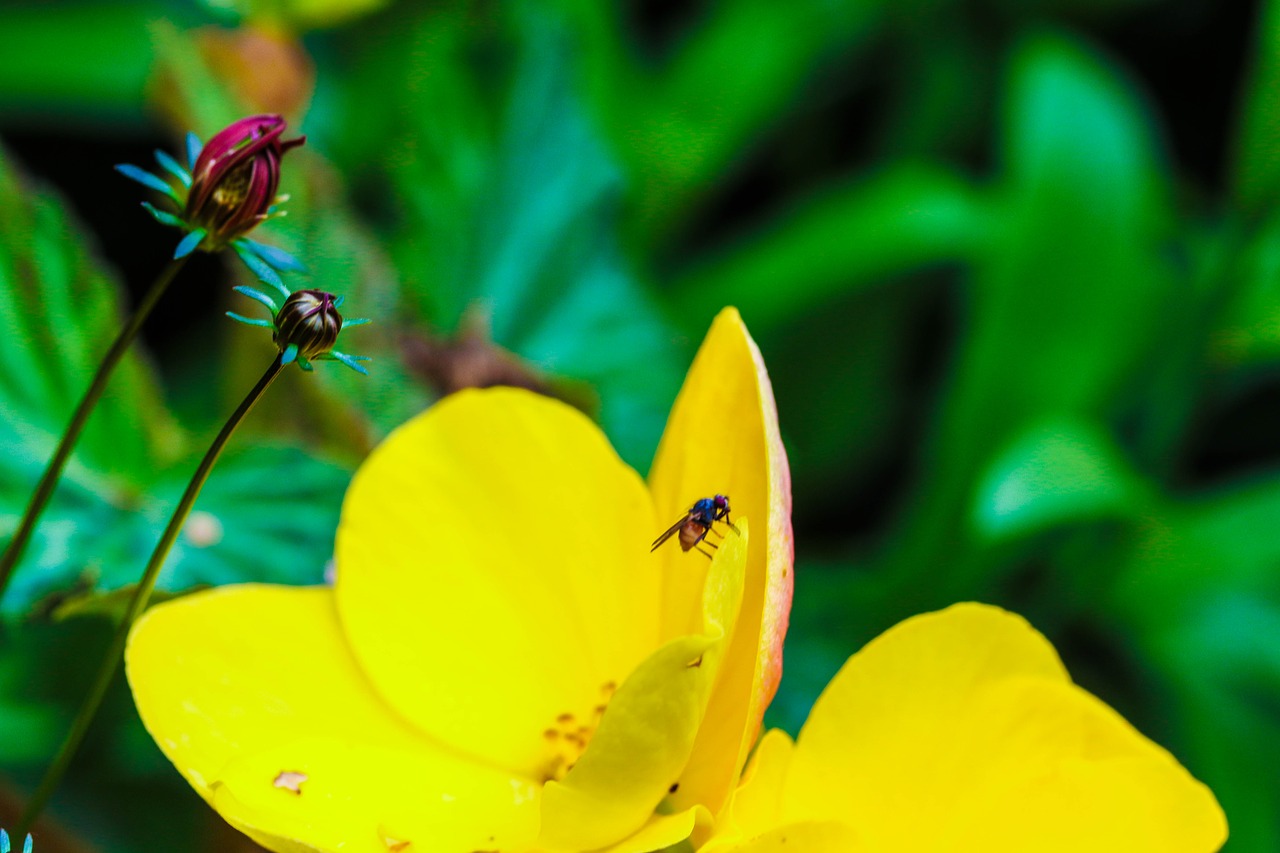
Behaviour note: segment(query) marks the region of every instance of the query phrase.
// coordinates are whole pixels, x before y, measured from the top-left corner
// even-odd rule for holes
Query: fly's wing
[[[651,552],[653,551],[678,532],[690,517],[686,514],[656,539],[653,543],[651,548]]]

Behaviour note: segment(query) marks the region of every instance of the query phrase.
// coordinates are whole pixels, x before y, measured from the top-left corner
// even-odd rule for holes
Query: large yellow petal
[[[127,674],[140,715],[155,741],[196,790],[232,823],[272,850],[286,853],[311,850],[386,853],[385,831],[413,831],[427,849],[468,853],[490,836],[527,844],[536,833],[539,812],[534,783],[445,753],[400,719],[377,695],[345,644],[331,589],[245,585],[224,587],[153,607],[134,627],[126,654]]]
[[[856,832],[848,825],[839,821],[801,821],[776,827],[750,839],[735,842],[713,841],[699,849],[704,853],[794,853],[799,850],[805,853],[857,853],[867,849],[860,844]]]
[[[700,817],[706,814],[699,806],[679,813],[663,815],[652,815],[641,829],[622,841],[599,852],[602,853],[648,853],[665,849],[679,843],[689,837]]]
[[[981,773],[971,772],[944,849],[1007,851],[1033,849],[1047,853],[1071,853],[1082,850],[1122,850],[1128,853],[1204,853],[1217,850],[1226,840],[1226,821],[1211,792],[1188,774],[1169,754],[1144,738],[1108,706],[1074,685],[1051,684],[1041,680],[1013,679],[988,691],[975,702],[969,719],[969,761],[988,760]]]
[[[840,821],[816,821],[784,822],[781,816],[784,786],[794,749],[793,741],[785,732],[775,729],[767,732],[757,746],[733,796],[728,815],[716,824],[714,837],[700,848],[701,853],[784,853],[800,850],[810,853],[854,853],[862,849],[853,828]]]
[[[671,414],[649,479],[660,520],[675,521],[697,498],[728,494],[734,514],[764,521],[749,555],[741,618],[728,652],[691,760],[674,803],[681,809],[700,802],[716,813],[723,806],[755,740],[763,714],[778,685],[793,583],[790,479],[771,388],[761,356],[735,309],[727,308],[717,316],[691,368]],[[697,595],[706,569],[693,554],[672,546],[660,550],[664,561],[664,636],[678,636],[697,623]]]
[[[450,755],[424,741],[415,748],[368,747],[342,738],[301,738],[261,752],[240,756],[221,770],[212,805],[255,833],[280,836],[280,827],[288,828],[288,837],[320,850],[347,853],[386,853],[390,850],[429,850],[438,853],[472,853],[477,850],[520,849],[530,845],[538,834],[539,812],[538,785],[473,761]],[[281,772],[302,774],[281,780]]]
[[[992,607],[968,604],[906,620],[854,655],[819,698],[798,740],[784,789],[783,821],[835,819],[850,823],[870,849],[913,851],[1105,849],[1209,852],[1225,839],[1225,824],[1213,796],[1165,753],[1093,697],[1071,684],[1051,645],[1021,618]],[[1156,826],[1163,822],[1177,827],[1176,840]],[[1130,823],[1124,835],[1112,835],[1123,821]],[[1099,845],[1106,838],[1124,838],[1123,843]],[[1060,847],[1045,839],[1065,839]]]
[[[394,432],[364,463],[347,494],[337,540],[337,596],[343,623],[358,659],[385,698],[411,721],[446,743],[525,775],[541,775],[551,758],[543,734],[562,714],[588,721],[611,690],[657,646],[660,588],[646,549],[655,519],[644,483],[617,456],[599,430],[582,414],[561,403],[514,388],[454,394]]]
[[[619,688],[587,750],[562,782],[549,781],[544,792],[542,843],[550,847],[572,850],[591,850],[604,847],[639,830],[673,788],[677,790],[705,713],[707,701],[732,637],[741,602],[743,579],[749,548],[749,527],[744,517],[737,533],[728,535],[712,560],[703,593],[704,615],[702,633],[673,640],[645,660]]]

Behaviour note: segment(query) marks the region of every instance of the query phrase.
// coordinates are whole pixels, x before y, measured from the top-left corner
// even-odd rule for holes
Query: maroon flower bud
[[[267,217],[275,200],[279,182],[281,158],[288,149],[303,144],[305,137],[285,141],[281,139],[286,123],[279,115],[258,115],[239,120],[213,136],[200,152],[192,170],[192,181],[186,204],[185,219],[191,227],[205,230],[211,249],[221,246],[250,230]]]
[[[273,340],[282,352],[293,346],[300,361],[305,364],[306,360],[327,354],[335,345],[344,322],[336,307],[334,294],[318,290],[298,290],[289,296],[274,317],[274,327]]]

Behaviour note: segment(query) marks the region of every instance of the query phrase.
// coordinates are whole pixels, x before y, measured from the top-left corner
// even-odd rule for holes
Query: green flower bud
[[[300,290],[292,293],[275,314],[273,340],[282,353],[293,345],[301,359],[310,359],[329,353],[335,345],[344,322],[335,305],[335,295],[321,290]]]

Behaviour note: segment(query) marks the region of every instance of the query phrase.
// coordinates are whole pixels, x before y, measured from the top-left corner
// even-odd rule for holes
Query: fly
[[[723,521],[736,531],[729,517],[730,509],[728,496],[719,494],[711,498],[704,498],[696,501],[684,515],[653,542],[651,551],[655,550],[667,540],[678,533],[682,550],[686,552],[695,548],[709,558],[713,555],[697,546],[704,543],[714,549],[719,546],[709,541],[705,541],[708,533],[713,531],[712,525],[716,522]],[[722,538],[722,534],[715,532]]]

